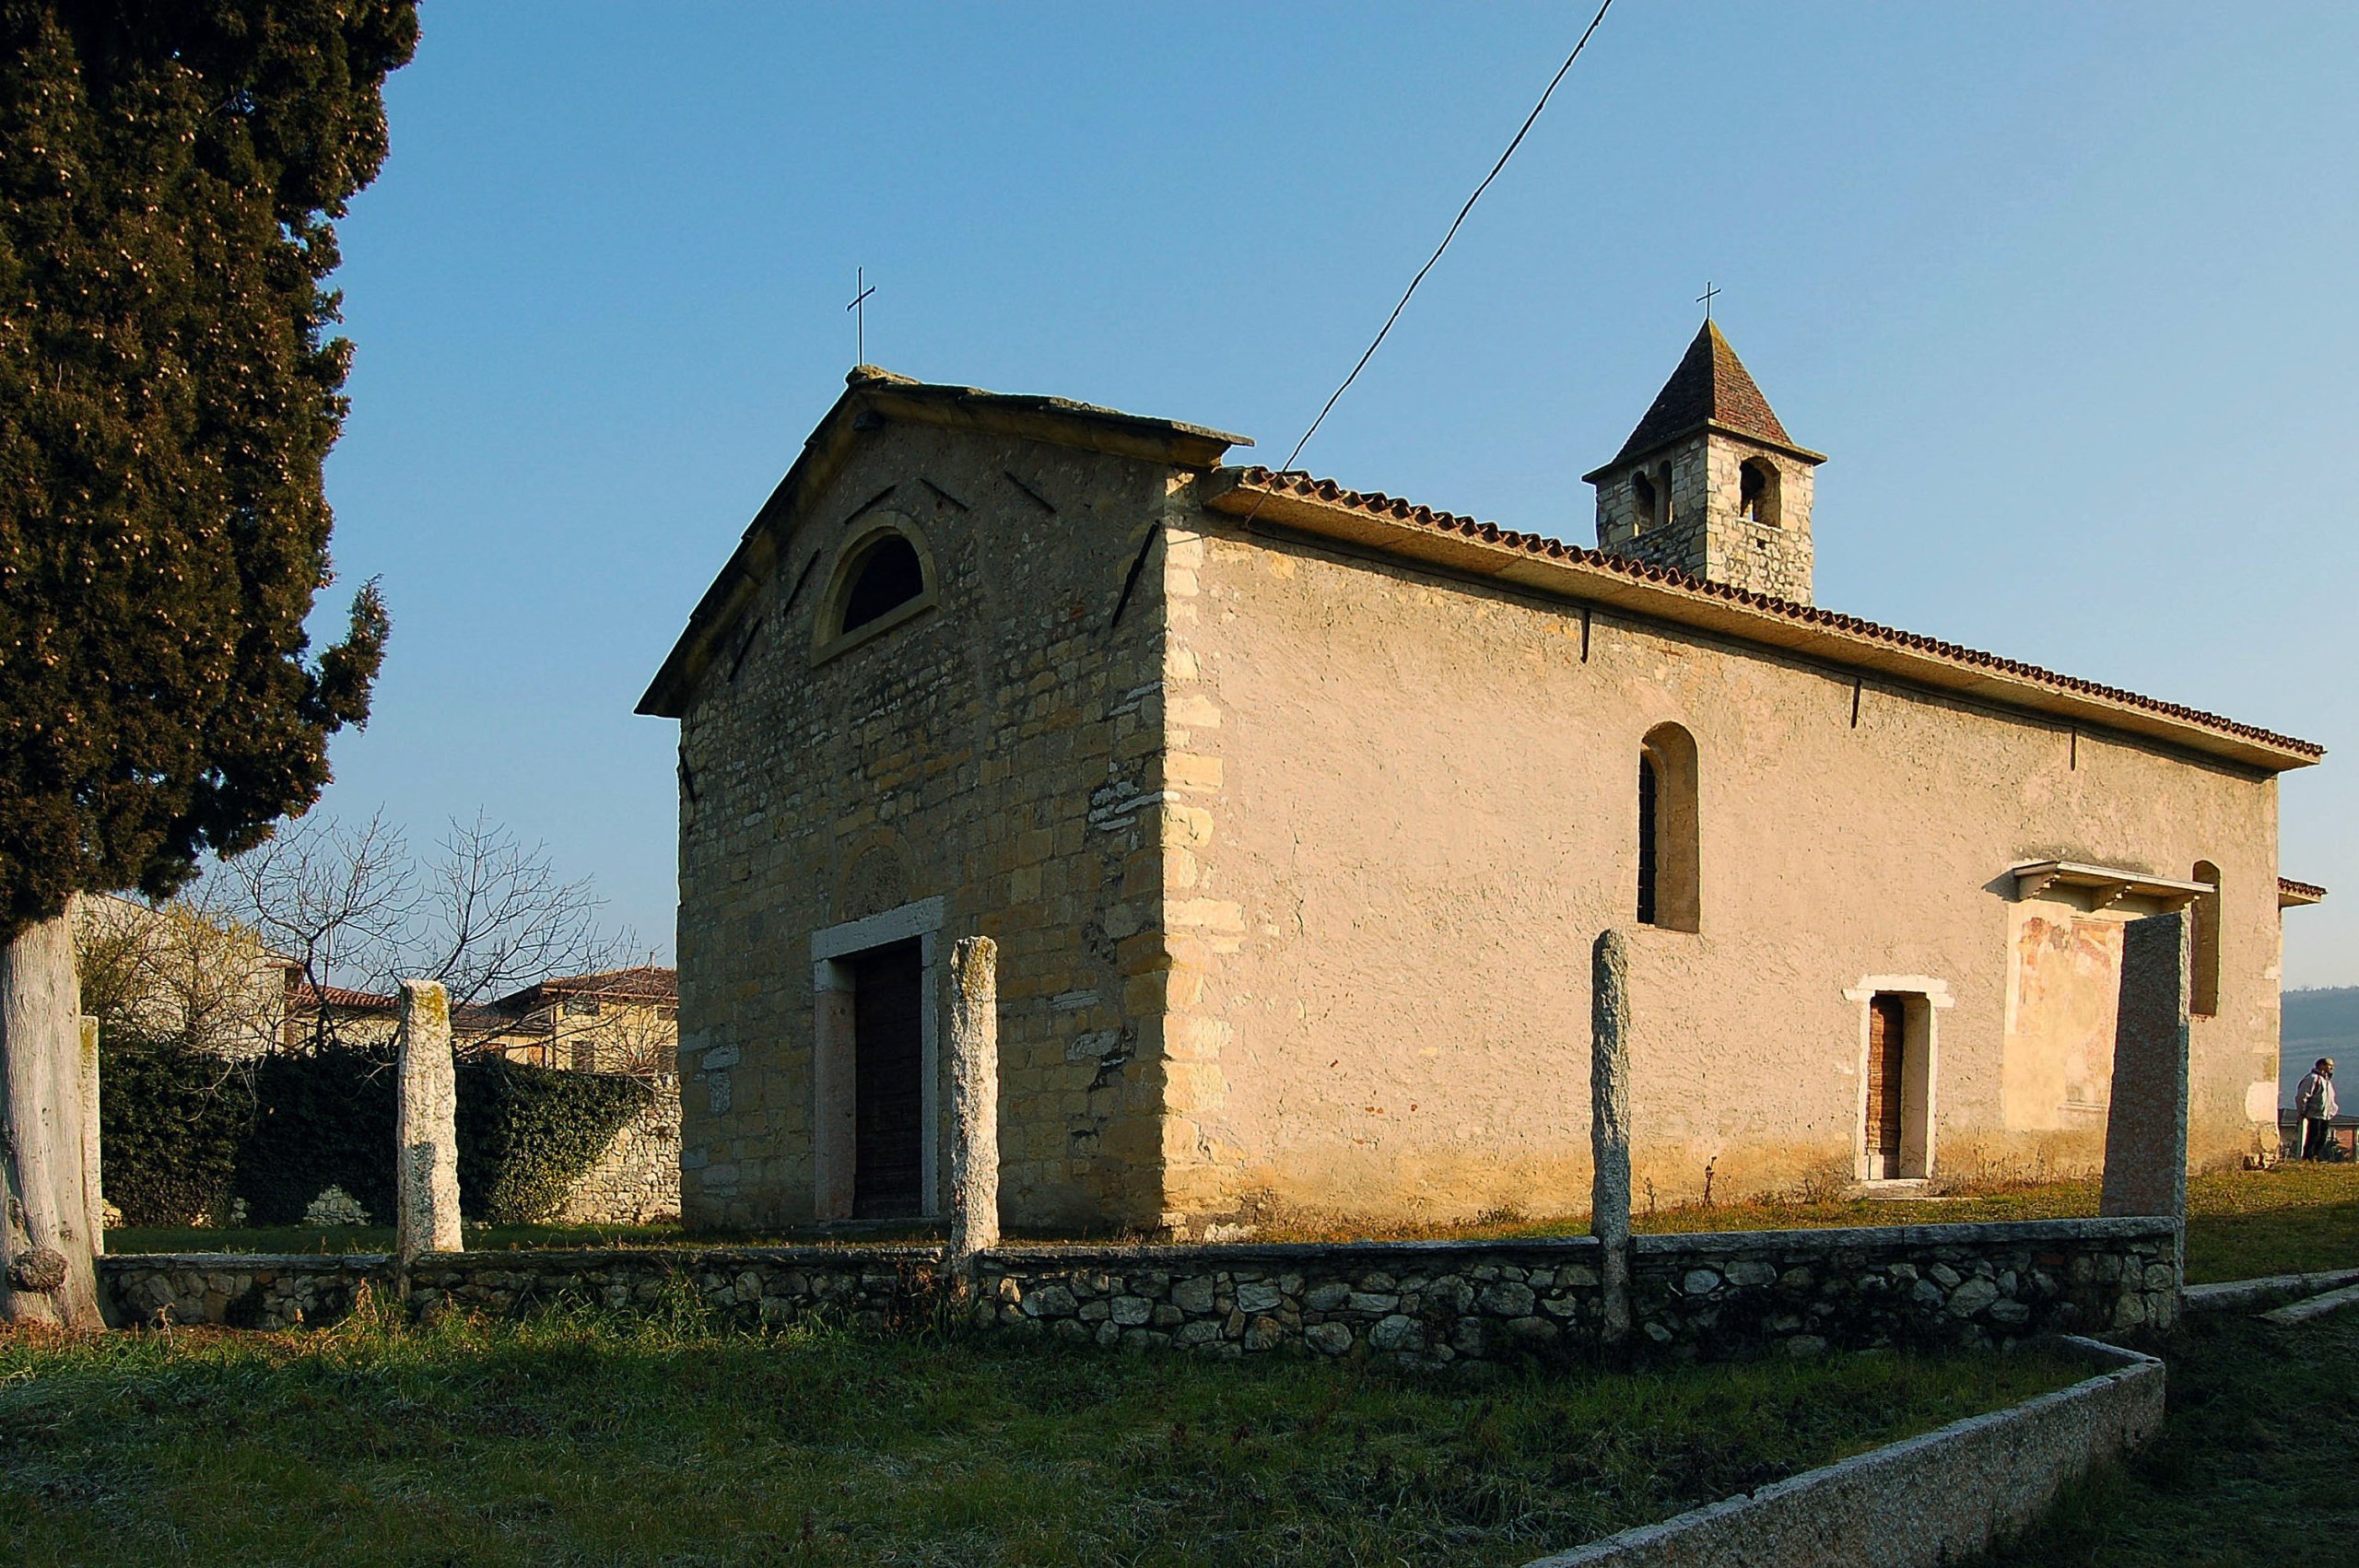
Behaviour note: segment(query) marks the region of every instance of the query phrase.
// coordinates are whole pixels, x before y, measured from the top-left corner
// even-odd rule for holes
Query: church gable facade
[[[680,720],[683,1202],[691,1223],[753,1225],[940,1213],[947,1165],[944,963],[960,935],[998,941],[1003,1220],[1012,1227],[1186,1235],[1317,1215],[1395,1223],[1578,1210],[1589,1190],[1588,948],[1608,925],[1632,930],[1634,1176],[1660,1199],[1842,1182],[2091,1168],[2100,1160],[2121,922],[2161,908],[2197,910],[2191,1151],[2199,1163],[2236,1160],[2274,1129],[2279,910],[2274,778],[2321,755],[2306,743],[1812,609],[1808,527],[1817,455],[1793,443],[1717,329],[1708,326],[1619,456],[1594,474],[1602,551],[1587,551],[1293,475],[1223,464],[1237,437],[1060,402],[920,384],[862,369],[741,544],[640,707]]]

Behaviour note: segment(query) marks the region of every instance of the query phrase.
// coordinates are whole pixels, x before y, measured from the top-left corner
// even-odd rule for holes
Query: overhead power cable
[[[1281,472],[1289,471],[1343,394],[1349,389],[1386,339],[1416,290],[1449,246],[1472,209],[1514,156],[1556,89],[1611,8],[1614,0],[1604,0],[1498,159],[1461,206],[1434,252],[1418,270],[1379,332],[1281,465]]]

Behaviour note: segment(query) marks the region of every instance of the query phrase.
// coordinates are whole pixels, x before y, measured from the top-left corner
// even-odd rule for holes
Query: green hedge
[[[393,1149],[395,1066],[391,1047],[342,1047],[277,1056],[234,1067],[191,1051],[122,1044],[103,1051],[101,1071],[102,1157],[106,1192],[133,1224],[189,1224],[232,1194],[246,1200],[252,1223],[297,1224],[311,1201],[329,1186],[342,1187],[381,1223],[391,1222],[395,1203]],[[497,1223],[529,1223],[549,1217],[624,1124],[649,1103],[652,1090],[634,1078],[532,1068],[488,1057],[466,1057],[457,1070],[457,1129],[462,1211],[468,1219]]]
[[[311,1202],[332,1184],[350,1194],[380,1223],[391,1223],[395,1206],[394,1136],[396,1072],[391,1047],[337,1047],[264,1058],[255,1070],[256,1113],[252,1131],[238,1161],[237,1195],[248,1200],[250,1220],[260,1225],[298,1224]]]
[[[254,1121],[254,1097],[250,1073],[221,1059],[177,1046],[102,1038],[100,1057],[100,1155],[104,1193],[130,1224],[185,1226],[225,1206],[234,1185],[240,1152]]]

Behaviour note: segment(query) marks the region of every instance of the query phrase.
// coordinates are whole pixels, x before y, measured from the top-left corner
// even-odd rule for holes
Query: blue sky
[[[386,810],[420,837],[481,808],[602,885],[614,920],[668,955],[675,894],[674,724],[630,712],[687,614],[852,363],[853,268],[874,281],[867,357],[919,378],[1069,396],[1247,433],[1283,458],[1577,37],[1588,6],[477,5],[428,4],[419,56],[388,86],[393,155],[343,228],[353,412],[328,474],[343,579],[381,575],[396,628],[372,724],[334,743],[331,814]],[[2359,550],[2359,9],[2346,6],[1735,5],[1623,0],[1303,463],[1354,484],[1592,544],[1588,469],[1614,451],[1695,331],[1701,288],[1798,441],[1829,452],[1814,515],[1819,603],[2322,741],[2337,755],[2283,787],[2283,870],[2339,893],[2286,920],[2289,985],[2359,984],[2359,698],[2351,655]]]

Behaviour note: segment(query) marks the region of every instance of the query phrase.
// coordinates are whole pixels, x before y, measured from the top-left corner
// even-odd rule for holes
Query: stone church
[[[1012,1228],[1201,1235],[1309,1217],[1396,1223],[1579,1211],[1589,1192],[1589,947],[1608,925],[1632,930],[1634,1178],[1661,1201],[1823,1185],[2087,1169],[2100,1160],[2123,921],[2193,907],[2192,1159],[2232,1163],[2274,1135],[2281,909],[2323,895],[2278,875],[2276,778],[2322,756],[2309,743],[1814,606],[1812,515],[1818,453],[1793,440],[1719,330],[1708,322],[1618,453],[1594,471],[1598,550],[1226,459],[1240,437],[1061,400],[921,383],[863,366],[745,532],[639,707],[680,720],[680,1008],[685,1212],[693,1224],[764,1225],[938,1213],[947,1168],[944,972],[953,940],[980,932],[998,941],[1003,1220]]]

